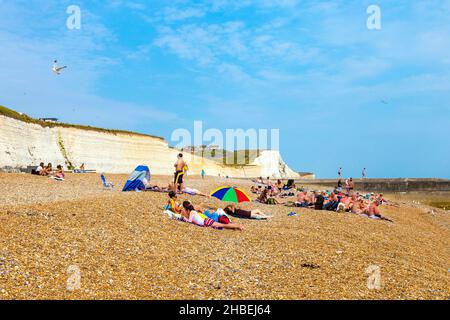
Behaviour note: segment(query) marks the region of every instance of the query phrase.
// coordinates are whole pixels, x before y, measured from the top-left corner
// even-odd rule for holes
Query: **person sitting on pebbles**
[[[271,205],[276,205],[281,203],[273,197],[271,193],[272,189],[272,187],[271,186],[267,186],[262,192],[260,196],[257,201],[261,203]]]
[[[57,168],[56,172],[54,174],[55,177],[59,179],[63,180],[65,179],[65,175],[64,170],[62,165],[58,165]]]
[[[175,213],[180,214],[182,213],[183,207],[180,203],[177,202],[178,196],[177,192],[171,191],[169,193],[169,199],[168,204],[169,210]],[[196,206],[194,207],[196,211],[203,212],[203,208],[200,206]]]
[[[53,172],[52,163],[48,163],[48,165],[42,170],[41,171],[40,175],[43,176],[50,176]]]

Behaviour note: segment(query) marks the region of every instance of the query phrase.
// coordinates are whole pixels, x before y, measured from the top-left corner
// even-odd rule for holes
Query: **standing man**
[[[175,172],[174,187],[175,188],[174,192],[182,192],[183,188],[184,188],[184,184],[183,180],[185,172],[186,171],[188,167],[186,163],[183,158],[183,154],[180,153],[178,156],[178,159],[174,166],[176,170]]]
[[[338,175],[339,179],[342,179],[342,167],[340,167],[338,171]]]
[[[203,168],[201,172],[202,179],[204,179],[206,175],[206,173]]]
[[[363,168],[362,173],[362,179],[365,179],[366,177],[366,168]]]

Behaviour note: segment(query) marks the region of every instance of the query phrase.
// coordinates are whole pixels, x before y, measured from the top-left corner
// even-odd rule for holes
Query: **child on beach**
[[[174,191],[170,191],[169,193],[169,197],[168,206],[170,210],[172,212],[180,214],[182,210],[182,206],[177,202],[177,195]]]

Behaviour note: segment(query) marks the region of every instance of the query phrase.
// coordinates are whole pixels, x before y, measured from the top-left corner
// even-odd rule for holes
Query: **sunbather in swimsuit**
[[[256,209],[251,211],[245,210],[238,208],[234,205],[229,205],[224,209],[225,213],[231,216],[244,218],[251,219],[264,220],[271,219],[272,217],[265,214],[260,210]]]
[[[242,225],[232,224],[225,224],[217,222],[210,218],[207,218],[197,212],[194,208],[190,202],[186,201],[183,204],[182,214],[186,222],[192,223],[199,226],[219,228],[228,229],[242,230],[244,229]]]

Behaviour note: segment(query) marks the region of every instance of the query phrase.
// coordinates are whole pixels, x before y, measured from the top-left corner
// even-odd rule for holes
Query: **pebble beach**
[[[240,205],[246,209],[259,209],[274,216],[270,221],[232,220],[244,225],[245,231],[232,231],[203,228],[172,220],[163,214],[163,208],[167,201],[167,194],[150,192],[134,193],[122,193],[121,189],[127,179],[127,175],[107,175],[116,187],[111,191],[104,190],[97,174],[68,174],[64,183],[33,175],[0,173],[0,295],[0,299],[176,299],[263,299],[450,299],[450,211],[434,209],[411,200],[397,199],[395,195],[386,195],[388,200],[399,201],[400,207],[382,206],[381,213],[394,220],[394,223],[369,219],[357,215],[247,203]],[[250,181],[208,177],[204,180],[198,177],[187,177],[187,185],[207,193],[222,185],[238,185],[249,192],[251,185]],[[226,205],[218,200],[197,196],[183,196],[179,200],[187,199],[205,207],[218,208]],[[376,288],[369,286],[372,270],[378,270],[381,280],[380,286]],[[166,187],[171,177],[155,176],[151,182]],[[70,286],[76,272],[79,284]],[[287,216],[293,210],[297,216]]]

